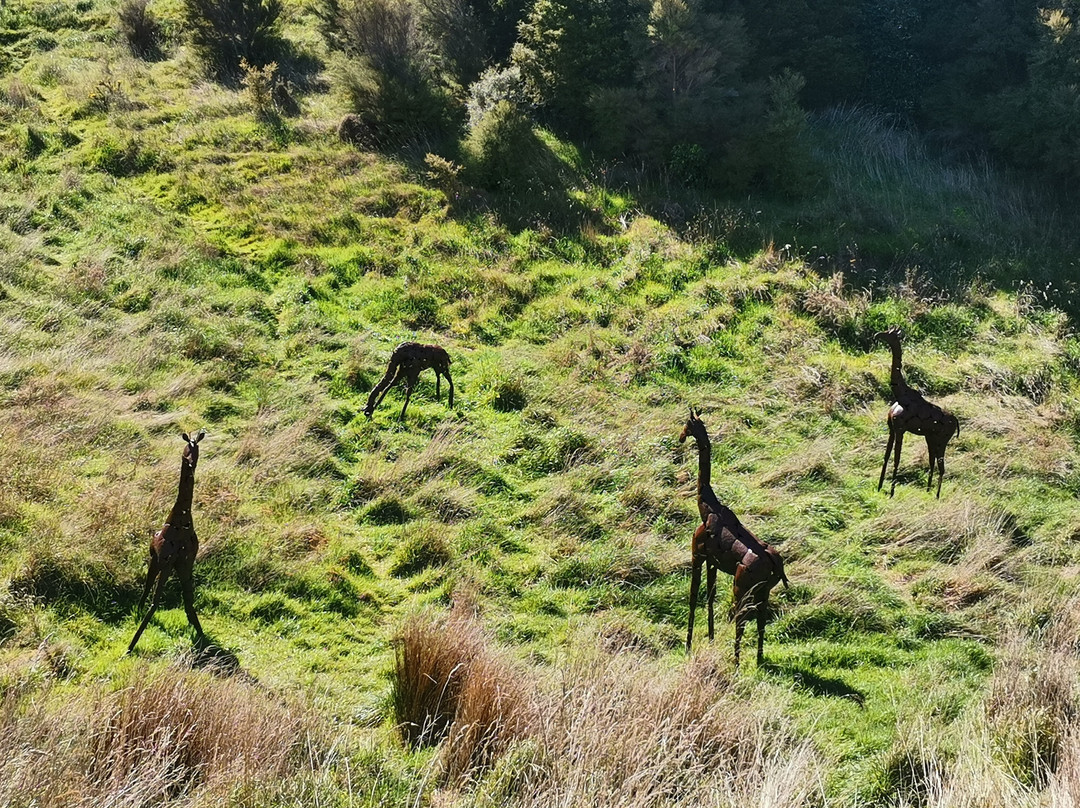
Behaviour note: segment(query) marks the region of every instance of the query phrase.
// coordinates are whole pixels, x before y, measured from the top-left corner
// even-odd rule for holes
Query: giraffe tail
[[[768,554],[773,566],[774,570],[778,575],[780,580],[785,585],[785,589],[789,587],[789,581],[786,575],[782,558],[771,546],[768,550]]]

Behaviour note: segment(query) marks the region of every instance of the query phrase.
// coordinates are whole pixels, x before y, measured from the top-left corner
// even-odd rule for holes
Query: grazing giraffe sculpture
[[[885,478],[890,454],[895,447],[892,481],[890,497],[895,493],[896,477],[901,455],[904,432],[925,436],[929,457],[929,474],[927,484],[927,493],[931,490],[936,461],[938,472],[937,498],[940,498],[946,446],[954,434],[959,434],[959,423],[956,416],[929,402],[917,391],[908,386],[902,372],[902,350],[900,342],[902,334],[897,326],[874,335],[876,339],[881,339],[889,345],[892,355],[890,383],[893,402],[888,413],[889,436],[878,486],[878,491],[882,488]]]
[[[166,581],[174,571],[181,584],[185,609],[189,622],[202,638],[203,631],[194,608],[192,572],[198,549],[198,541],[193,525],[191,512],[195,471],[199,456],[199,443],[205,435],[205,430],[201,430],[192,440],[186,432],[182,436],[186,444],[183,450],[177,498],[164,526],[154,534],[150,544],[148,571],[143,593],[138,607],[141,611],[153,584],[157,582],[151,605],[129,645],[128,652],[133,650],[157,607]]]
[[[421,371],[428,368],[434,369],[436,376],[436,400],[440,395],[440,383],[442,375],[446,377],[449,387],[448,406],[453,407],[454,389],[449,367],[452,360],[441,346],[408,341],[402,343],[395,348],[391,355],[386,373],[371,391],[363,413],[370,419],[388,390],[402,379],[405,383],[405,401],[399,418],[404,420],[406,409],[412,392]]]
[[[692,575],[690,593],[690,610],[686,649],[690,653],[702,564],[707,567],[707,595],[709,640],[714,637],[714,608],[717,568],[734,576],[732,608],[736,625],[734,651],[735,667],[739,666],[740,646],[746,622],[752,612],[756,618],[758,630],[757,664],[762,665],[765,626],[768,614],[768,600],[771,589],[781,581],[788,586],[782,558],[778,551],[761,541],[742,524],[734,513],[720,502],[711,488],[711,444],[704,424],[692,408],[679,438],[681,444],[689,435],[695,438],[699,454],[697,500],[702,522],[694,532],[692,544]]]

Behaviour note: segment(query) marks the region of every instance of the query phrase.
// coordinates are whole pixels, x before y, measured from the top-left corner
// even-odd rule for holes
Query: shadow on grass
[[[206,671],[214,675],[224,678],[235,678],[253,685],[259,684],[257,679],[243,669],[240,664],[239,659],[233,651],[218,644],[212,636],[204,633],[195,640],[190,658],[192,668]]]
[[[840,678],[821,676],[799,663],[775,663],[767,661],[761,665],[761,670],[776,678],[790,680],[798,689],[818,696],[845,699],[853,702],[862,708],[865,702],[865,693],[852,687]]]

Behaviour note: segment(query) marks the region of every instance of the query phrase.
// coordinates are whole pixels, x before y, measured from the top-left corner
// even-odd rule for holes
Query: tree
[[[261,67],[273,61],[285,46],[280,34],[281,0],[183,0],[182,16],[186,29],[190,31],[194,48],[217,79],[238,80],[240,73],[240,61],[244,58],[249,64]]]
[[[711,167],[709,174],[718,175],[734,140],[745,127],[760,114],[758,89],[745,80],[743,73],[751,52],[743,19],[734,13],[703,13],[699,0],[654,0],[649,18],[648,39],[638,71],[639,87],[654,130],[649,132],[647,154],[685,174],[688,154],[694,156],[692,163]],[[701,171],[694,170],[697,182],[704,181]]]
[[[565,132],[581,135],[587,131],[588,103],[592,94],[599,89],[627,86],[632,83],[638,53],[646,31],[647,7],[638,0],[535,0],[527,19],[521,24],[519,41],[514,48],[512,58],[521,71],[523,81],[532,101],[545,113],[551,123]]]
[[[1001,96],[1001,116],[993,133],[993,141],[1019,163],[1041,170],[1053,177],[1067,181],[1080,179],[1080,33],[1076,25],[1080,3],[1060,2],[1053,8],[1041,9],[1039,13],[1040,29],[1038,42],[1030,57],[1027,82],[1022,86],[1004,91]]]
[[[433,43],[424,35],[418,8],[406,0],[351,0],[345,3],[333,0],[323,6],[328,43],[340,49],[342,55],[336,60],[334,73],[339,88],[370,131],[373,141],[382,143],[423,134],[439,134],[450,130],[453,110],[452,99],[436,68],[437,59]]]

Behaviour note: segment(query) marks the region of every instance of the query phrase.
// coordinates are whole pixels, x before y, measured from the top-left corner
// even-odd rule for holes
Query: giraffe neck
[[[190,524],[194,482],[194,471],[188,464],[186,460],[182,460],[177,498],[173,507],[169,522],[175,525],[181,526]]]
[[[711,444],[709,439],[705,434],[696,436],[699,453],[699,474],[697,491],[699,500],[711,497],[715,499],[711,487]]]
[[[892,359],[890,382],[893,395],[895,399],[899,399],[909,390],[902,372],[902,350],[899,344],[891,345]]]

